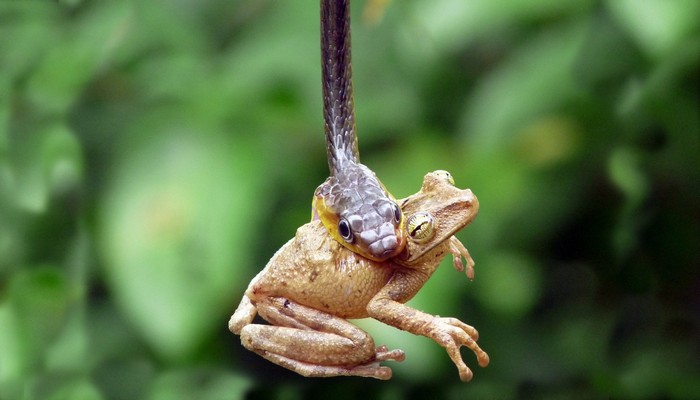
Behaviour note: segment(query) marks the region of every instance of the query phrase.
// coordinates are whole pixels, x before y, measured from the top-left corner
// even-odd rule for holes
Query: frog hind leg
[[[231,317],[228,323],[229,330],[235,334],[240,334],[243,327],[250,324],[253,320],[257,312],[257,308],[253,305],[248,296],[244,295],[239,305],[234,313]]]
[[[308,377],[355,376],[371,377],[385,380],[391,378],[392,372],[390,368],[379,365],[380,361],[390,360],[403,361],[404,355],[401,350],[389,350],[384,346],[374,348],[374,341],[368,334],[346,320],[318,310],[301,305],[281,297],[272,297],[259,300],[256,305],[261,316],[273,325],[247,324],[241,331],[241,341],[244,347],[281,366]]]

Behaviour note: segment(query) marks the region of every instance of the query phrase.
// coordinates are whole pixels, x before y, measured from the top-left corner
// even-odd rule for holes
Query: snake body
[[[314,218],[319,218],[332,236],[347,248],[367,258],[377,261],[383,261],[400,253],[405,246],[404,217],[394,198],[381,183],[374,172],[360,162],[355,124],[351,64],[350,31],[349,0],[321,0],[321,42],[324,125],[330,176],[316,189],[312,206]]]

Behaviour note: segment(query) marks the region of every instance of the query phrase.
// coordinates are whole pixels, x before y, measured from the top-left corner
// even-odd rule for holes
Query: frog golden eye
[[[393,203],[393,207],[394,219],[395,223],[399,223],[401,221],[402,215],[401,209],[399,207],[396,203]]]
[[[338,224],[338,232],[342,239],[349,243],[353,242],[353,234],[350,228],[349,224],[346,219],[341,219]]]
[[[411,216],[408,220],[407,228],[409,236],[416,242],[421,243],[425,242],[431,239],[435,235],[434,221],[431,215],[426,213],[418,213]]]

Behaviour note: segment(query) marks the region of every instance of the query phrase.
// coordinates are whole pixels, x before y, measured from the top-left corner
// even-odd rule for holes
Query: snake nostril
[[[392,235],[376,241],[369,246],[371,252],[377,257],[383,259],[387,259],[396,256],[402,249],[401,243],[395,235]]]
[[[398,246],[398,241],[396,237],[396,236],[391,235],[393,236],[385,237],[382,241],[382,246],[387,250],[394,252]]]

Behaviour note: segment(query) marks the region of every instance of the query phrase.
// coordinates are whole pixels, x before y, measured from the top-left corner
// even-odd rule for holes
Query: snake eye
[[[353,234],[350,228],[349,224],[346,219],[341,219],[338,224],[338,230],[340,235],[342,239],[349,243],[353,241]]]
[[[398,223],[401,221],[402,215],[401,209],[399,207],[396,203],[393,203],[393,207],[394,217],[395,222]]]
[[[417,243],[422,243],[431,239],[435,235],[434,225],[434,221],[431,215],[426,213],[418,213],[411,216],[408,220],[407,227],[409,236]]]

